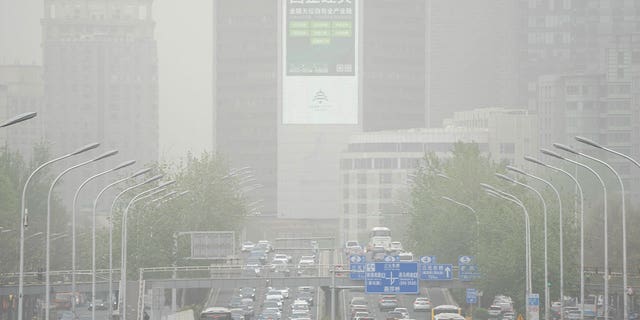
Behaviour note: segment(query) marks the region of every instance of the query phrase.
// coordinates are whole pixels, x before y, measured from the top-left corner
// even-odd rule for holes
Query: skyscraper
[[[379,0],[345,1],[343,8],[313,7],[314,1],[283,0],[279,1],[216,0],[214,4],[214,66],[215,140],[217,150],[228,156],[234,168],[251,167],[259,188],[252,191],[251,197],[262,201],[261,212],[268,214],[280,213],[289,217],[337,217],[339,213],[338,168],[340,151],[347,143],[349,135],[354,132],[417,127],[424,127],[425,9],[424,1],[414,0],[399,3]],[[323,33],[317,30],[306,34],[305,22],[290,26],[284,20],[288,14],[297,15],[295,19],[315,19],[314,29],[330,26],[317,16],[333,11],[339,18],[349,16],[353,18],[331,26],[333,38],[308,39],[314,44],[340,43],[336,50],[355,62],[341,62],[326,75],[349,84],[351,96],[343,107],[354,111],[331,117],[315,117],[297,113],[291,116],[291,108],[301,108],[301,103],[289,103],[293,93],[287,89],[311,78],[289,78],[310,76],[299,74],[308,68],[298,63],[298,70],[288,69],[283,73],[283,65],[302,57],[285,58],[304,51],[286,51],[284,32],[297,32],[294,36]],[[316,110],[328,107],[346,95],[315,88],[314,101],[330,101]],[[314,72],[326,72],[326,65],[316,64]],[[305,47],[304,41],[296,43],[298,49]],[[315,74],[316,83],[323,80]],[[354,79],[355,88],[348,78]],[[295,9],[300,5],[310,7]]]
[[[101,150],[118,149],[121,153],[115,157],[69,177],[69,184],[74,190],[81,177],[86,177],[100,168],[108,168],[126,159],[136,159],[140,165],[158,161],[158,108],[156,43],[154,39],[154,22],[152,18],[152,0],[132,0],[112,2],[97,0],[46,0],[44,4],[43,33],[42,45],[43,49],[45,109],[42,116],[45,120],[45,135],[52,145],[51,153],[58,154],[69,152],[89,142],[98,142],[102,144]],[[67,195],[71,188],[66,188]]]

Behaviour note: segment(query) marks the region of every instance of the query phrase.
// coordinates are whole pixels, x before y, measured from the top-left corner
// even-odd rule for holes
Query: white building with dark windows
[[[406,213],[409,200],[409,183],[416,168],[421,165],[426,153],[432,153],[441,158],[450,157],[455,142],[477,143],[481,152],[496,161],[504,161],[514,164],[521,164],[523,156],[538,149],[535,131],[537,122],[536,117],[521,109],[486,108],[463,112],[457,112],[452,119],[445,120],[443,128],[424,129],[424,128],[363,133],[352,136],[340,159],[340,169],[342,208],[342,236],[346,239],[354,239],[364,242],[371,227],[384,225],[397,230],[405,220],[402,215]]]

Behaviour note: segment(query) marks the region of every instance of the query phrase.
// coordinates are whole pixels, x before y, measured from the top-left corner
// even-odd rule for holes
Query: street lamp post
[[[75,292],[76,288],[76,277],[75,273],[76,267],[76,242],[75,223],[77,200],[80,192],[87,183],[99,177],[107,174],[135,164],[136,160],[130,160],[119,165],[111,169],[101,172],[90,177],[83,181],[77,189],[74,195],[72,207],[73,216],[72,223],[72,292]],[[95,259],[92,259],[92,279],[93,277],[92,286],[92,304],[95,300]],[[92,211],[92,252],[95,252],[95,210]],[[95,308],[92,308],[92,319],[95,319]],[[75,307],[75,303],[73,303],[74,309]],[[75,315],[75,308],[73,311]]]
[[[580,199],[580,222],[580,268],[580,302],[583,307],[584,296],[585,292],[584,291],[584,197],[583,190],[580,183],[578,181],[573,175],[566,171],[560,168],[550,165],[530,156],[525,156],[524,159],[532,163],[542,166],[564,174],[570,178],[574,183],[577,187]],[[584,311],[582,306],[580,310],[582,320],[584,319]],[[560,316],[563,316],[562,312]]]
[[[624,188],[622,193],[622,286],[626,291],[628,287],[627,284],[627,215],[625,211]],[[640,163],[631,157],[625,154],[603,146],[596,142],[588,139],[584,137],[576,136],[575,139],[580,142],[587,144],[591,146],[608,152],[624,158],[630,161],[637,167],[640,168]],[[624,314],[624,320],[628,320],[629,318],[628,298],[626,292],[623,294]],[[622,182],[619,175],[616,173],[618,180],[623,189]]]
[[[90,177],[81,183],[75,192],[72,204],[72,233],[71,231],[72,237],[72,292],[76,292],[76,226],[76,218],[77,214],[76,211],[79,194],[86,184],[98,177],[133,164],[135,161],[131,162],[127,162],[120,165],[115,168],[102,172]],[[72,311],[75,315],[76,311],[76,306],[75,301],[72,301]]]
[[[522,201],[513,195],[507,193],[499,190],[489,185],[485,184],[481,184],[489,195],[494,197],[500,199],[506,200],[515,204],[523,210],[525,223],[525,249],[526,285],[525,284],[526,290],[525,300],[526,302],[528,297],[532,292],[531,259],[530,238],[530,226],[529,215],[527,210]],[[527,313],[527,319],[529,318]]]
[[[113,223],[113,215],[117,201],[122,196],[129,191],[141,186],[154,182],[162,178],[164,176],[161,174],[152,177],[140,183],[134,185],[125,189],[116,195],[113,200],[111,206],[109,216],[109,300],[111,301],[113,294],[113,288],[112,284],[113,280],[113,243],[112,239]],[[146,173],[152,169],[144,169],[135,173],[130,177],[124,178],[109,185],[102,190],[100,195],[110,187],[116,184],[136,177]],[[110,316],[113,312],[113,302],[110,302],[109,309]]]
[[[475,219],[476,229],[476,235],[475,248],[476,256],[478,255],[478,251],[479,245],[478,246],[479,240],[479,220],[477,212],[472,207],[468,205],[455,200],[451,198],[446,196],[442,196],[442,199],[446,200],[455,204],[459,206],[463,207],[467,209],[473,213]]]
[[[600,183],[603,189],[603,204],[604,226],[604,270],[605,274],[604,279],[604,294],[605,298],[604,307],[604,315],[605,319],[608,319],[609,290],[608,267],[608,223],[607,200],[607,191],[605,183],[597,172],[587,165],[565,157],[546,149],[541,149],[542,153],[574,164],[586,169],[594,175]],[[554,146],[560,149],[564,149],[555,143]]]
[[[20,226],[19,271],[18,307],[18,320],[22,320],[23,316],[23,302],[24,280],[24,232],[28,224],[26,204],[26,193],[28,185],[31,180],[36,173],[48,165],[95,148],[99,146],[99,143],[94,143],[83,146],[75,151],[53,159],[44,163],[35,169],[28,177],[24,185],[21,198],[21,208],[20,212],[21,218]]]
[[[61,178],[67,173],[77,168],[96,162],[114,155],[119,152],[116,150],[112,150],[92,159],[80,163],[66,169],[56,176],[50,186],[47,199],[46,237],[46,242],[45,249],[46,253],[45,272],[45,306],[46,304],[45,313],[45,320],[49,320],[50,287],[50,233],[51,211],[51,199],[54,187]],[[72,311],[75,316],[75,292],[71,292],[73,296],[72,301]],[[72,217],[72,224],[75,225],[75,217]]]
[[[505,175],[498,173],[494,174],[499,178],[511,183],[519,185],[534,192],[538,196],[541,201],[543,205],[543,220],[544,228],[543,226],[544,240],[544,283],[545,297],[544,301],[545,307],[545,319],[549,319],[550,298],[549,297],[548,274],[548,236],[547,223],[548,219],[547,208],[546,202],[540,192],[536,189],[524,183],[522,183]]]
[[[160,184],[156,187],[149,189],[138,194],[132,198],[123,213],[121,225],[122,232],[121,245],[121,281],[120,302],[119,306],[120,312],[120,319],[126,320],[126,289],[127,267],[127,219],[129,210],[135,203],[139,201],[157,194],[166,190],[166,187],[174,183],[175,183],[174,179]]]
[[[560,269],[560,301],[564,306],[564,267],[563,262],[564,258],[563,247],[563,220],[562,201],[560,195],[558,191],[550,182],[532,174],[531,174],[512,166],[508,165],[507,164],[506,169],[523,175],[534,179],[543,182],[553,190],[557,198],[559,205],[558,209],[559,213],[559,237]],[[564,313],[560,311],[560,319],[564,320]],[[546,221],[545,226],[546,228]]]
[[[7,127],[27,120],[36,117],[37,113],[35,112],[27,112],[14,117],[0,124],[0,128]]]

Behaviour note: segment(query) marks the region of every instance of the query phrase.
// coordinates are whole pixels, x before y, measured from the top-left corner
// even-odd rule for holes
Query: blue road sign
[[[387,262],[396,262],[400,261],[399,256],[391,256],[387,255],[384,257],[384,261]]]
[[[420,280],[452,280],[453,276],[453,264],[420,264]]]
[[[459,280],[462,281],[472,281],[479,278],[480,276],[479,269],[478,271],[478,266],[474,264],[468,264],[466,265],[459,265]]]
[[[436,260],[436,256],[421,256],[420,258],[420,262],[423,264],[433,264],[437,263]]]
[[[466,303],[469,304],[475,304],[478,302],[477,297],[477,290],[474,288],[467,288],[466,291]]]
[[[365,266],[366,258],[365,256],[357,255],[352,255],[349,257],[350,267],[350,279],[355,280],[364,280],[365,278],[364,270]]]
[[[417,294],[419,291],[418,262],[370,262],[365,264],[365,293],[372,293]]]

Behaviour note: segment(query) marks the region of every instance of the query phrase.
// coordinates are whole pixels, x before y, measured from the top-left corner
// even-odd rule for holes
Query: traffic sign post
[[[353,280],[365,280],[365,269],[366,257],[361,255],[352,255],[349,257],[350,267],[350,279]]]
[[[370,262],[365,264],[365,293],[381,293],[404,294],[415,294],[419,293],[418,262]]]
[[[467,288],[466,291],[466,303],[472,305],[476,304],[478,302],[477,295],[477,290],[474,288]]]
[[[539,309],[540,301],[539,294],[535,293],[534,293],[527,295],[527,320],[539,320]]]
[[[444,280],[453,280],[453,264],[420,264],[420,280],[433,280],[437,281]]]

